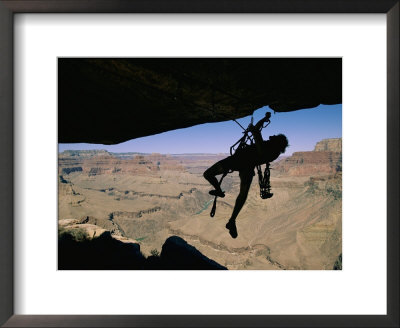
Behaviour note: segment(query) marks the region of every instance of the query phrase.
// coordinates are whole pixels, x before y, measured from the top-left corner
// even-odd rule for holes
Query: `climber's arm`
[[[265,117],[260,120],[260,121],[256,123],[255,128],[260,131],[261,131],[262,127],[263,129],[263,124],[266,122],[270,123],[270,119],[271,115],[269,112],[266,112]]]
[[[257,152],[259,157],[262,158],[266,155],[264,152],[263,146],[263,141],[261,133],[261,131],[265,122],[270,122],[271,113],[267,112],[266,111],[265,117],[258,121],[254,127],[251,123],[249,129],[253,136],[253,137],[256,147]]]
[[[258,128],[257,127],[257,126],[261,121],[257,123],[256,126],[250,125],[250,127],[249,129],[253,136],[253,137],[257,151],[257,152],[260,157],[264,156],[263,147],[262,148],[263,141],[260,129]]]

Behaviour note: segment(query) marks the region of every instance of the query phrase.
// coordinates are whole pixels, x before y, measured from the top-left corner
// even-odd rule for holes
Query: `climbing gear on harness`
[[[263,174],[261,170],[261,166],[259,165],[257,166],[257,170],[259,179],[260,193],[260,197],[263,199],[267,199],[273,197],[273,193],[269,192],[271,191],[270,178],[270,170],[269,163],[266,163],[266,166]]]

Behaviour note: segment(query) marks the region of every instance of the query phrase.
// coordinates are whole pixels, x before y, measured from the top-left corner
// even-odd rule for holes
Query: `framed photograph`
[[[399,112],[398,93],[399,1],[352,1],[343,5],[336,1],[298,2],[222,2],[217,4],[172,2],[136,2],[0,1],[1,51],[1,171],[0,323],[5,326],[263,326],[267,327],[332,326],[398,326],[398,196]]]

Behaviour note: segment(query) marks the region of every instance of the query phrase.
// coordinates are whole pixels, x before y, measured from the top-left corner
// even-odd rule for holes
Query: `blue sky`
[[[242,135],[242,130],[233,120],[224,122],[201,124],[189,128],[179,129],[141,138],[135,139],[115,145],[87,144],[83,143],[67,144],[59,144],[59,151],[72,150],[104,149],[113,152],[134,152],[175,154],[182,153],[229,153],[229,149]],[[326,138],[335,138],[342,137],[342,105],[321,105],[315,108],[283,113],[275,113],[267,107],[259,109],[253,113],[255,123],[264,116],[266,111],[272,112],[271,123],[262,133],[265,140],[271,135],[282,133],[288,137],[289,145],[285,155],[289,155],[297,151],[312,151],[317,142]],[[247,127],[251,120],[251,116],[236,120],[244,127]]]

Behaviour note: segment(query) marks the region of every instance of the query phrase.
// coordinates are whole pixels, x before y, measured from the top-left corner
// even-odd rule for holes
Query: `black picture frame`
[[[6,327],[181,327],[337,327],[399,327],[399,144],[399,0],[224,0],[217,1],[211,0],[196,1],[178,0],[47,0],[0,0],[0,148],[2,153],[0,159],[0,323]],[[235,316],[215,315],[211,316],[165,315],[100,316],[74,315],[14,315],[13,230],[13,178],[14,174],[13,113],[13,18],[15,13],[385,13],[387,18],[387,243],[387,315],[369,315],[365,316],[353,315],[305,315],[283,316],[279,315]]]

